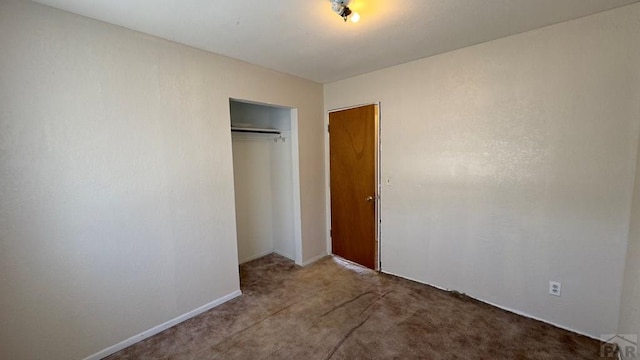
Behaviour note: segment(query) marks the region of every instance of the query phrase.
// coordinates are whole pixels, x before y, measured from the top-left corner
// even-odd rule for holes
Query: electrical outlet
[[[560,282],[552,281],[550,281],[549,284],[549,293],[550,295],[559,296],[557,297],[561,296],[561,286],[562,286]]]

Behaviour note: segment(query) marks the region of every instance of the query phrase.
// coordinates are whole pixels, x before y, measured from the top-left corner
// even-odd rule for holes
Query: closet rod
[[[231,131],[234,132],[250,133],[269,134],[277,134],[277,135],[281,134],[281,131],[276,129],[253,128],[252,128],[231,127]]]

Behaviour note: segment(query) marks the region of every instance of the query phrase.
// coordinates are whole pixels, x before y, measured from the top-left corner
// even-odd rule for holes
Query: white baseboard
[[[601,341],[601,339],[592,335],[546,320],[529,314],[521,311],[516,310],[487,301],[483,299],[469,295],[470,294],[463,294],[466,296],[484,303],[501,309],[524,317],[532,319],[551,325],[555,327],[588,337],[595,340]],[[437,289],[449,292],[453,291],[452,289],[448,289],[418,280],[399,275],[385,271],[380,271],[384,273],[413,281],[433,287]]]
[[[286,258],[291,259],[289,260],[294,260],[294,257],[289,254],[274,249],[273,252],[274,253]]]
[[[327,254],[320,254],[320,255],[313,257],[302,262],[302,266],[305,267],[329,255]]]
[[[175,318],[129,338],[119,343],[102,350],[85,358],[84,360],[99,360],[143,340],[159,333],[182,322],[198,315],[224,303],[241,295],[240,289],[233,292]]]
[[[413,278],[400,275],[383,270],[380,270],[380,272],[386,274],[394,276],[405,279],[422,284],[428,285],[428,286],[444,291],[449,292],[452,290],[443,287],[424,282]]]
[[[553,326],[577,334],[582,335],[587,337],[599,341],[603,341],[599,338],[581,331],[576,330],[569,327],[558,324],[526,313],[521,311],[516,310],[503,306],[478,298],[467,295],[469,294],[464,294],[470,297],[479,301],[487,304],[501,309],[518,315],[536,320]]]
[[[269,250],[253,255],[249,256],[240,260],[239,259],[239,264],[241,264],[260,258],[270,254],[274,252],[273,248]]]
[[[289,259],[293,260],[294,258],[289,254],[287,254],[278,250],[272,249],[260,253],[258,254],[247,257],[239,261],[239,264],[243,264],[247,262],[261,258],[270,254],[274,253]]]

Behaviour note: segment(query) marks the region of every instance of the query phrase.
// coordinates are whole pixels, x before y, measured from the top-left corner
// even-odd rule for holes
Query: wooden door
[[[375,270],[376,254],[376,151],[377,105],[370,105],[361,107],[332,112],[329,115],[331,218],[332,253]]]

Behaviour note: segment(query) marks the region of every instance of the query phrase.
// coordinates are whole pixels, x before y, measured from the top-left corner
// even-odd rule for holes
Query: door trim
[[[351,109],[369,105],[376,105],[375,134],[375,186],[377,198],[375,212],[375,225],[376,247],[375,270],[379,272],[382,271],[381,260],[381,214],[382,191],[381,180],[381,106],[381,102],[378,101],[337,108],[326,110],[324,122],[325,156],[325,197],[326,219],[326,244],[328,254],[332,254],[331,232],[331,217],[330,158],[330,152],[329,133],[328,129],[329,123],[329,114],[338,111]]]

